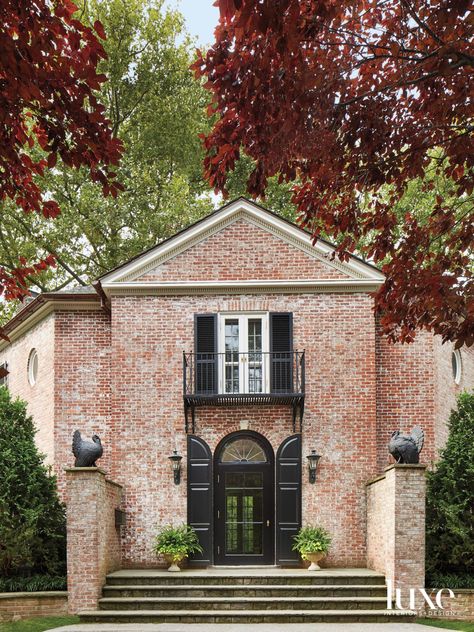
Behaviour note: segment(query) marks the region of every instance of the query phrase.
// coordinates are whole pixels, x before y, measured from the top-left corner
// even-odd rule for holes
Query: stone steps
[[[185,571],[175,574],[164,571],[147,572],[143,571],[130,572],[118,571],[107,576],[107,587],[119,585],[136,586],[149,585],[168,586],[195,585],[208,587],[213,585],[220,587],[230,585],[262,585],[269,586],[282,585],[291,586],[295,585],[302,586],[329,585],[333,586],[358,585],[372,585],[385,586],[385,579],[383,575],[378,573],[368,574],[349,574],[339,575],[335,572],[328,572],[322,571],[315,573],[308,572],[273,574],[266,575],[244,574],[210,574],[206,575],[204,571]]]
[[[104,598],[99,601],[99,609],[108,611],[117,610],[125,611],[138,610],[184,610],[188,611],[203,610],[236,610],[240,611],[247,610],[287,610],[291,609],[302,610],[348,610],[361,609],[365,610],[382,609],[386,606],[386,598],[382,597],[368,598],[355,597],[351,598],[329,597],[308,597],[304,598],[290,597],[274,597],[270,598],[256,597],[204,597],[196,599],[184,597],[170,598],[147,598]]]
[[[292,570],[274,569],[231,569],[187,570],[174,574],[162,570],[120,571],[109,575],[96,611],[80,613],[81,622],[90,623],[94,622],[121,623],[155,623],[164,622],[187,623],[260,623],[365,622],[404,621],[413,620],[414,613],[410,611],[387,610],[385,580],[382,574],[362,569],[328,569],[312,573],[302,569]]]
[[[412,621],[415,614],[411,611],[379,610],[293,610],[266,610],[262,611],[254,610],[234,611],[213,609],[213,610],[198,610],[188,611],[184,610],[158,611],[151,610],[131,611],[92,611],[80,614],[81,621],[85,623],[99,622],[104,623],[164,623],[169,622],[182,623],[309,623],[340,622],[344,623],[365,622],[399,622]]]
[[[138,585],[134,586],[122,585],[106,585],[103,590],[104,597],[109,598],[123,597],[127,598],[134,597],[140,598],[147,597],[204,597],[208,596],[215,597],[305,597],[311,596],[330,597],[386,597],[386,587],[382,585],[359,584],[349,585],[295,585],[291,586],[258,584],[221,586],[217,585],[209,585],[199,586],[191,584],[184,584],[180,585]]]

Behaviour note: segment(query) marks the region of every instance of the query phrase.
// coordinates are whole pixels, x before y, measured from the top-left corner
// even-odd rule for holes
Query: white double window
[[[268,313],[228,314],[220,312],[218,324],[218,384],[220,393],[269,393],[269,322]]]

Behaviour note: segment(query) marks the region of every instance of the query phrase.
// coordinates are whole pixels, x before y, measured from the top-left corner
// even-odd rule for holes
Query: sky
[[[192,35],[196,36],[200,45],[211,44],[214,39],[214,29],[217,23],[219,14],[218,8],[213,6],[215,0],[166,0],[166,4],[171,7],[177,7],[184,16],[186,23],[188,32]]]

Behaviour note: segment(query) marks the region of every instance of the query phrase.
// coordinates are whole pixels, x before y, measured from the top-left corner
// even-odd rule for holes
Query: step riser
[[[374,614],[359,614],[355,611],[335,616],[319,612],[302,614],[294,613],[272,613],[261,615],[255,615],[249,614],[237,616],[230,613],[225,615],[214,615],[210,613],[183,615],[179,613],[162,615],[158,614],[148,615],[115,615],[99,616],[92,614],[81,614],[81,621],[85,623],[99,622],[104,623],[223,623],[241,623],[246,624],[269,623],[333,623],[377,622],[381,623],[390,622],[395,623],[413,621],[414,617],[410,615],[400,615],[396,616],[381,614],[374,611]]]
[[[154,598],[176,598],[180,597],[193,598],[234,597],[265,597],[269,598],[290,597],[300,598],[311,597],[386,597],[386,587],[367,589],[363,588],[357,589],[349,587],[341,587],[330,589],[315,586],[302,589],[294,588],[263,588],[255,589],[242,587],[238,588],[213,588],[209,587],[199,588],[171,588],[165,589],[157,587],[148,589],[130,588],[117,590],[109,587],[104,588],[103,593],[105,598],[141,598],[145,597]]]
[[[307,575],[293,577],[271,576],[265,577],[219,576],[209,577],[185,575],[177,577],[170,572],[170,576],[128,577],[118,577],[108,576],[107,585],[147,586],[152,585],[177,585],[221,586],[230,585],[281,585],[285,586],[298,585],[329,585],[333,586],[362,585],[385,585],[384,577],[377,576],[357,576],[337,577],[312,575],[309,571]]]
[[[220,602],[214,606],[205,602],[184,600],[176,602],[165,601],[159,602],[135,602],[125,601],[121,603],[99,602],[99,609],[109,611],[153,610],[204,611],[211,611],[216,608],[220,610],[295,610],[352,610],[382,610],[386,605],[384,601],[359,601],[355,602],[345,601],[336,603],[327,601],[312,602],[305,600],[296,600],[290,603],[278,601],[276,602],[254,601]]]

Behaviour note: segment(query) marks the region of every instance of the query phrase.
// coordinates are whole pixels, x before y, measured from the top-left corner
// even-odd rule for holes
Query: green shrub
[[[303,559],[307,559],[307,554],[322,552],[327,553],[330,547],[331,542],[331,538],[327,530],[321,527],[313,526],[307,526],[302,528],[294,538],[295,543],[291,549],[298,551]]]
[[[441,588],[449,588],[453,590],[458,589],[474,589],[474,574],[444,574],[433,572],[435,573],[428,574],[425,583],[427,587],[440,589]]]
[[[184,524],[176,527],[169,525],[160,530],[156,537],[153,549],[155,553],[169,556],[173,562],[177,562],[192,553],[198,552],[202,552],[203,550],[199,543],[196,533],[190,526]]]
[[[62,576],[36,575],[29,577],[16,577],[4,578],[0,577],[0,592],[27,592],[50,591],[63,591],[67,589],[67,584],[66,577]]]
[[[474,394],[462,393],[458,399],[457,409],[452,411],[449,420],[449,435],[448,440],[434,471],[428,473],[427,485],[426,544],[426,557],[427,577],[434,578],[436,574],[461,576],[473,574],[474,566]],[[445,587],[452,587],[449,583]]]
[[[34,441],[35,431],[32,418],[27,415],[26,404],[18,399],[12,400],[9,392],[3,385],[0,389],[0,576],[25,576],[36,574],[62,575],[65,571],[66,535],[65,510],[57,495],[56,479],[43,463],[43,457],[38,451]]]

